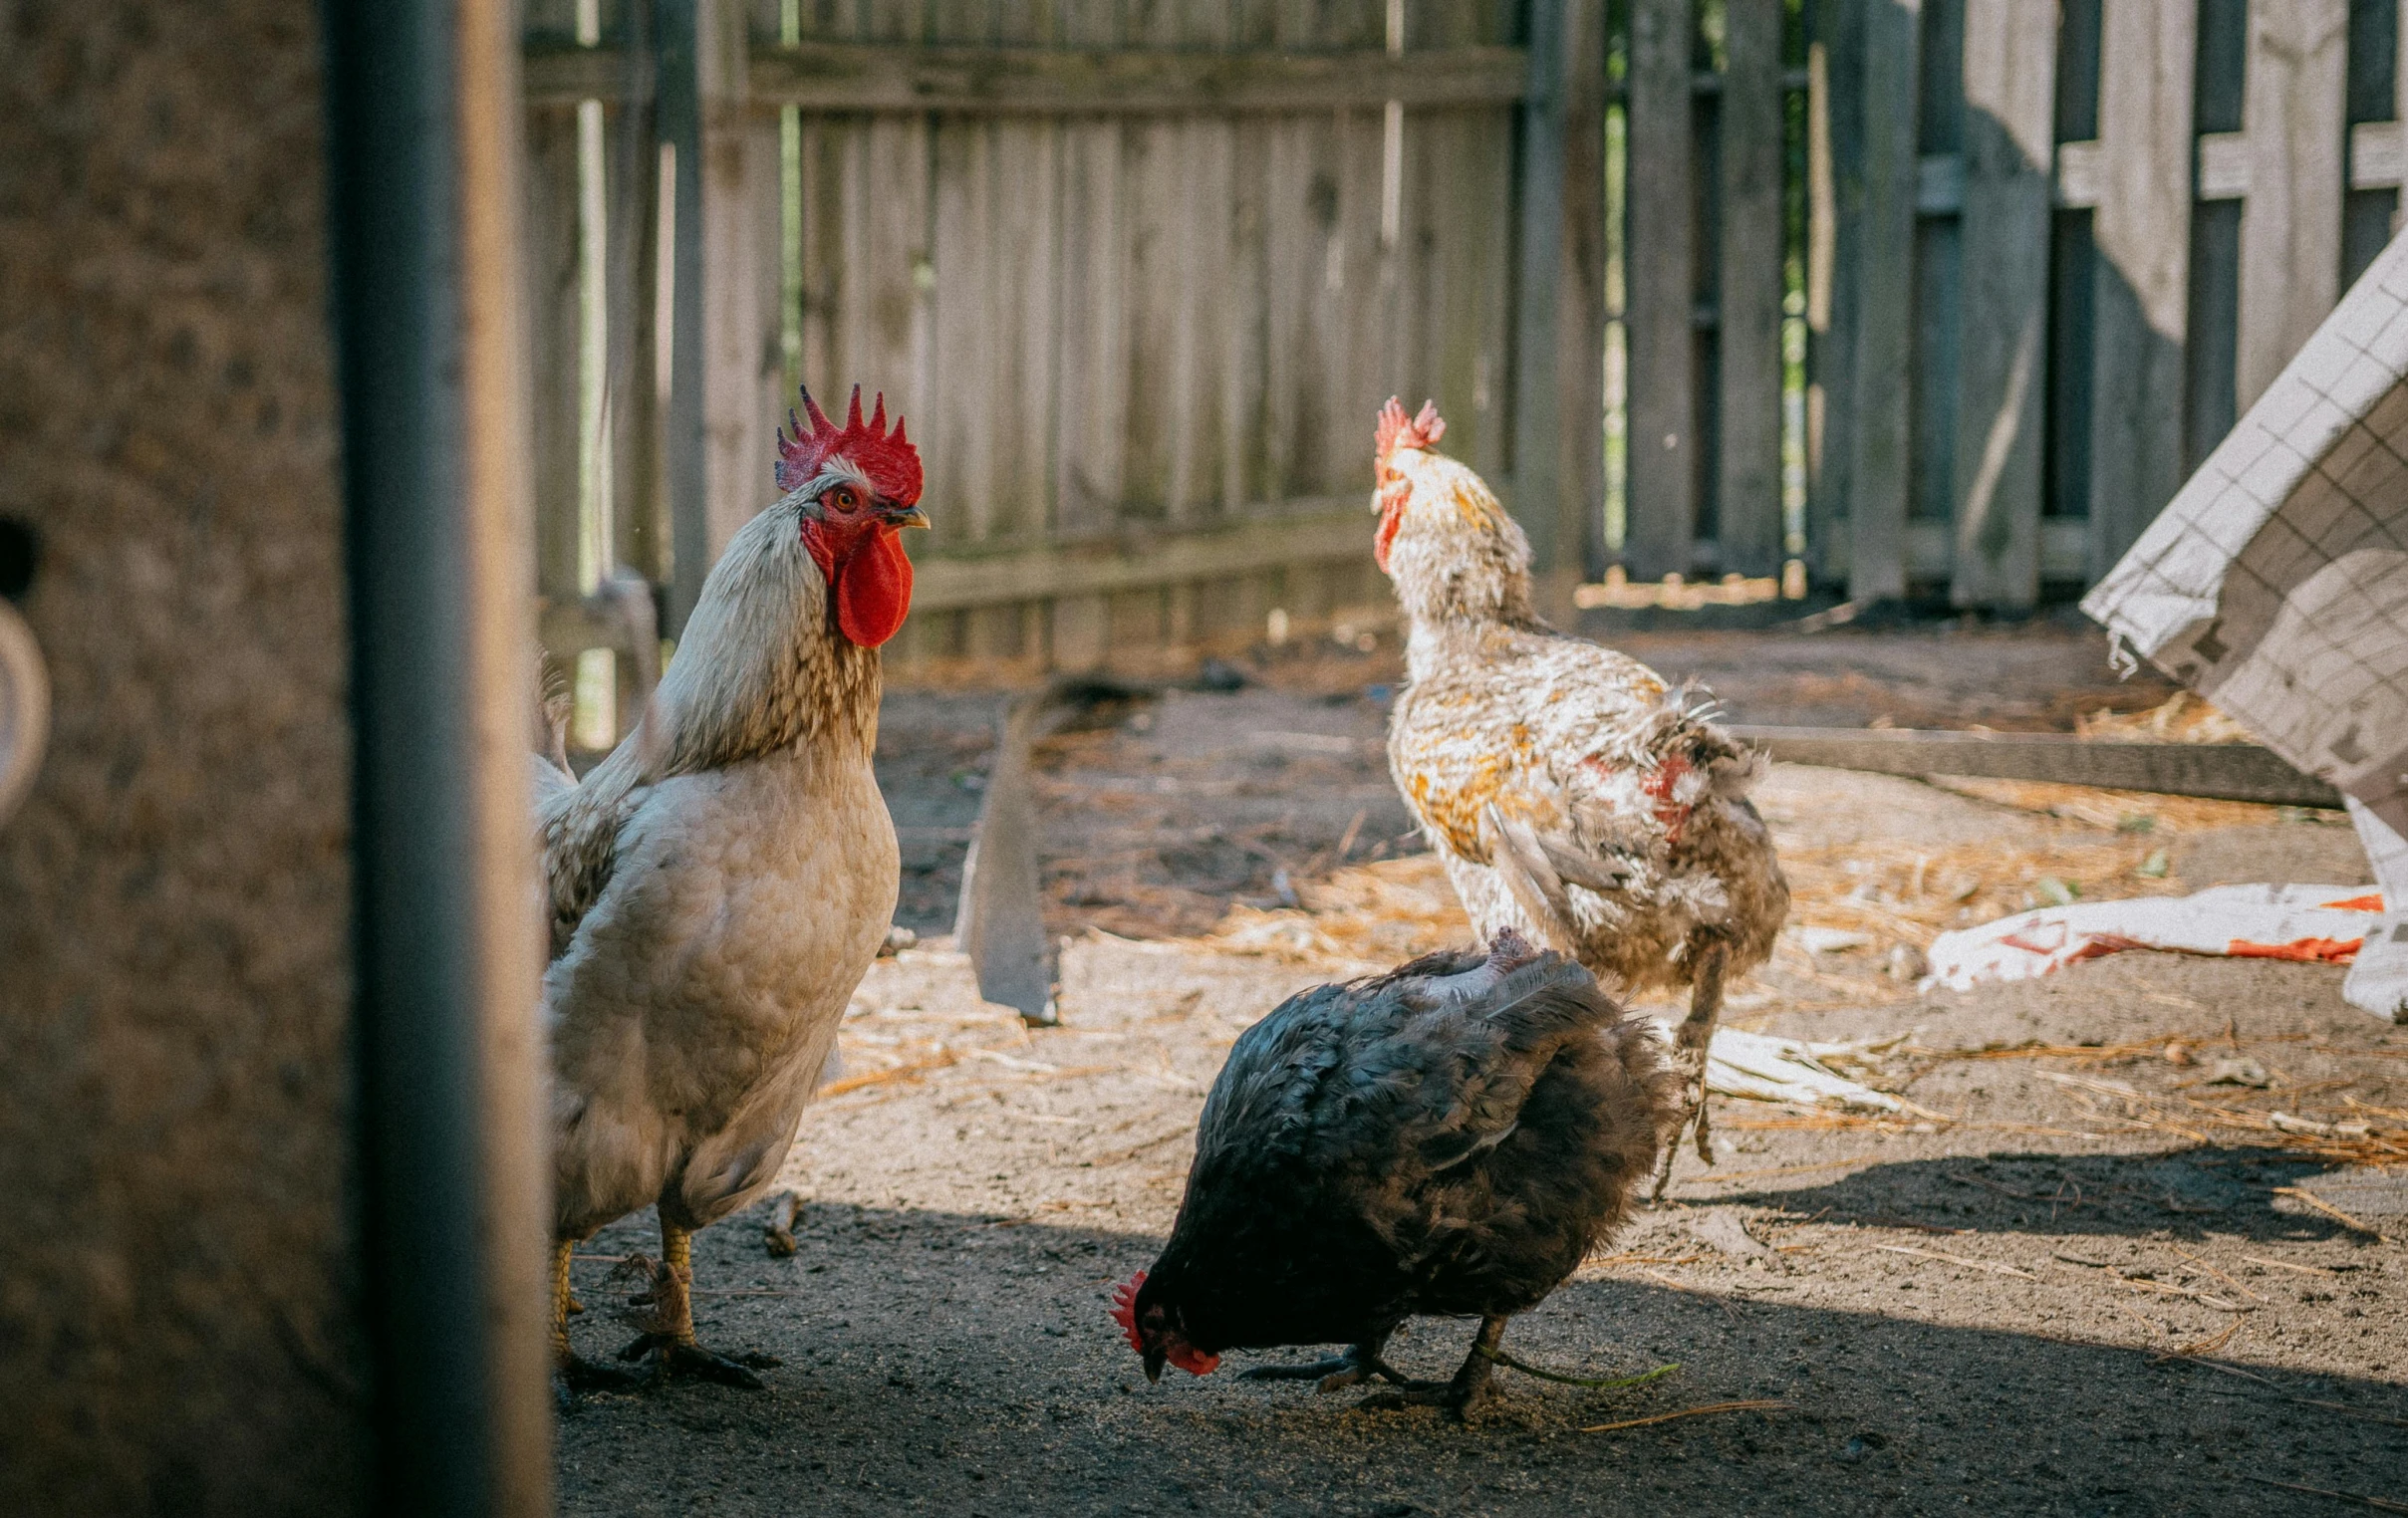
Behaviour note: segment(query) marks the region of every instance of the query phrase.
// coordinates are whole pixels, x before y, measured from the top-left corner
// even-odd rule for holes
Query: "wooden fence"
[[[1378,615],[1388,598],[1368,558],[1369,416],[1389,392],[1438,397],[1459,448],[1529,525],[1555,597],[1616,561],[1638,576],[1771,573],[1794,557],[1857,600],[1944,590],[1960,606],[2017,608],[2102,572],[2389,236],[2402,166],[2399,0],[529,0],[527,75],[543,586],[556,647],[619,642],[597,590],[616,565],[662,587],[672,633],[719,544],[769,497],[771,439],[798,382],[883,389],[922,443],[936,533],[916,545],[917,609],[894,654],[906,674],[956,658],[1034,668],[1178,661],[1211,645]]]

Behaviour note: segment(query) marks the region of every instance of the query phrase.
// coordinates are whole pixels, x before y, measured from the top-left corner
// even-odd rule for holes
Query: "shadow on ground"
[[[2344,1225],[2308,1210],[2278,1211],[2272,1205],[2272,1187],[2298,1187],[2338,1168],[2290,1150],[2207,1145],[2159,1153],[2074,1155],[2039,1152],[1947,1157],[1873,1165],[1825,1186],[1714,1195],[1714,1204],[1769,1206],[1797,1218],[1996,1233],[2206,1236],[2209,1232],[2261,1241],[2350,1237]]]
[[[1228,1373],[1150,1386],[1104,1316],[1110,1284],[1150,1260],[1156,1240],[987,1217],[830,1205],[809,1210],[792,1260],[766,1259],[752,1215],[708,1231],[696,1241],[703,1339],[784,1356],[762,1394],[688,1384],[583,1400],[562,1423],[561,1510],[566,1513],[1333,1514],[2015,1512],[2020,1513],[2325,1512],[2330,1504],[2251,1477],[2392,1497],[2408,1487],[2408,1389],[2376,1381],[2264,1371],[2260,1380],[2110,1348],[1658,1288],[1611,1277],[1576,1280],[1517,1323],[1507,1345],[1540,1365],[1626,1372],[1678,1360],[1680,1373],[1644,1390],[1598,1393],[1511,1378],[1500,1413],[1470,1429],[1443,1424],[1434,1412],[1362,1413],[1346,1394],[1241,1383]],[[1952,1168],[2021,1186],[2052,1164],[2094,1190],[2176,1188],[2146,1177],[2152,1164],[2012,1156]],[[1469,1327],[1426,1321],[1399,1344],[1398,1358],[1427,1375],[1456,1363]],[[1582,1426],[1738,1398],[1782,1398],[1794,1410],[1714,1416],[1601,1433]],[[1879,1179],[1780,1198],[1811,1211],[1819,1194],[1893,1207]],[[647,1225],[631,1219],[587,1246],[603,1256],[651,1247]],[[620,1336],[597,1312],[579,1323],[580,1347],[602,1353]],[[607,1264],[579,1266],[593,1301]],[[1993,1216],[1992,1192],[1974,1185],[1968,1199]]]

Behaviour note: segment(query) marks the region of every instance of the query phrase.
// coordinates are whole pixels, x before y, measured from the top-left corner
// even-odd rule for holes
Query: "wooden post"
[[[1626,542],[1633,575],[1647,579],[1692,571],[1697,503],[1696,340],[1693,323],[1696,286],[1694,138],[1691,78],[1695,28],[1692,0],[1631,0],[1627,199],[1637,212],[1629,218],[1627,331],[1630,372],[1628,441],[1629,519]]]
[[[1728,66],[1722,81],[1720,126],[1721,194],[1718,450],[1721,461],[1718,540],[1722,570],[1753,576],[1776,575],[1784,558],[1782,464],[1783,131],[1780,0],[1727,0]]]
[[[2103,578],[2185,478],[2184,437],[2196,24],[2197,0],[2104,0],[2101,47],[2099,203],[2094,214],[2094,378],[2086,574],[2093,581]]]
[[[1905,542],[1911,457],[1910,370],[1914,343],[1915,214],[1919,166],[1916,111],[1920,85],[1921,0],[1864,0],[1863,94],[1847,106],[1861,113],[1863,164],[1862,242],[1848,261],[1858,306],[1853,382],[1852,458],[1850,468],[1848,597],[1859,604],[1898,598],[1906,592]]]
[[[2238,409],[2246,411],[2338,302],[2343,175],[2347,0],[2261,0],[2251,6],[2245,116],[2250,157],[2249,188],[2242,219],[2239,329],[2236,382]]]
[[[1514,505],[1534,551],[1544,609],[1568,611],[1570,589],[1586,566],[1589,527],[1602,508],[1603,201],[1603,30],[1599,0],[1535,0],[1531,21],[1529,98],[1523,114],[1520,300],[1516,340]]]
[[[2029,608],[2037,599],[2049,255],[2055,28],[2040,21],[2048,12],[2014,0],[1966,0],[1964,82],[1966,100],[1960,360],[1952,499],[1955,507],[1952,604],[1963,607]]]

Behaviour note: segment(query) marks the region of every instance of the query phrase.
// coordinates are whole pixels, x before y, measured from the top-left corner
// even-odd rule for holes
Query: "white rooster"
[[[662,1368],[751,1387],[764,1357],[727,1358],[696,1345],[691,1320],[689,1234],[753,1201],[778,1175],[849,999],[889,930],[900,879],[896,836],[872,767],[881,690],[879,647],[902,626],[913,579],[897,533],[928,522],[918,506],[923,470],[900,418],[888,433],[882,396],[865,424],[856,387],[847,424],[835,427],[807,394],[775,470],[781,498],[738,531],[706,580],[675,656],[635,730],[580,783],[548,759],[537,762],[538,817],[551,915],[551,960],[542,987],[554,1085],[551,1118],[555,1164],[554,1346],[570,1380],[608,1379],[568,1351],[569,1263],[574,1243],[629,1212],[658,1205],[663,1245],[648,1333],[625,1357],[656,1351]]]

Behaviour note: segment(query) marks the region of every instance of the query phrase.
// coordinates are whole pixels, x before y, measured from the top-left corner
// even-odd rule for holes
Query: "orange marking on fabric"
[[[2333,909],[2372,912],[2380,912],[2385,909],[2383,896],[2378,892],[2359,895],[2345,899],[2320,903],[2324,909]]]
[[[2278,944],[2263,944],[2237,939],[2229,940],[2226,952],[2229,956],[2303,962],[2343,963],[2353,959],[2364,941],[2362,937],[2348,940],[2309,937]]]

